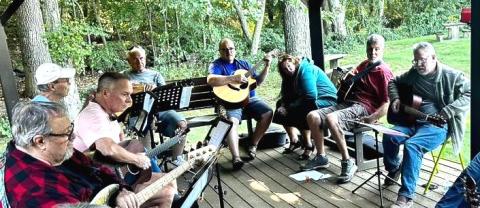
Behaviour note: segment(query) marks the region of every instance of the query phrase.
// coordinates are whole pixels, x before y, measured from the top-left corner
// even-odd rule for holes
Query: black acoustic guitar
[[[340,81],[339,87],[337,93],[337,102],[343,102],[351,93],[351,91],[356,82],[366,75],[373,69],[378,66],[382,63],[381,61],[377,61],[369,66],[361,72],[355,74],[354,70],[351,71],[346,74]],[[343,71],[341,68],[339,71]]]
[[[400,108],[398,113],[393,113],[392,106],[393,102],[391,101],[388,111],[387,116],[387,120],[390,124],[394,124],[406,126],[414,126],[417,120],[424,120],[429,122],[437,126],[442,127],[447,121],[443,118],[433,115],[428,115],[418,110],[420,107],[422,102],[422,98],[420,96],[413,94],[413,91],[411,87],[403,85],[399,85],[398,87],[400,98]]]

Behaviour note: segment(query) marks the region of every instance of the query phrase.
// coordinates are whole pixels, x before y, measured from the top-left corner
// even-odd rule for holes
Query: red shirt
[[[101,189],[110,184],[119,183],[117,177],[108,167],[100,165],[76,150],[71,158],[63,163],[59,166],[50,166],[19,150],[17,150],[11,141],[8,146],[8,152],[6,160],[5,179],[5,187],[9,203],[13,207],[53,207],[58,204],[68,203],[89,202]]]
[[[388,93],[388,85],[389,81],[393,78],[393,74],[390,68],[386,63],[382,62],[381,64],[370,71],[364,76],[356,82],[352,90],[352,93],[346,99],[358,102],[367,109],[368,113],[371,114],[375,112],[380,106],[389,100]],[[356,74],[366,69],[369,62],[366,60],[359,64],[356,69]]]

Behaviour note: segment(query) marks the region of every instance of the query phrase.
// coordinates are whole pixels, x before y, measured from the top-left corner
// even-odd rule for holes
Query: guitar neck
[[[169,140],[146,152],[146,156],[150,158],[155,157],[161,153],[169,149],[173,146],[179,143],[183,139],[183,135],[178,135],[173,138],[169,139]]]
[[[418,119],[422,119],[426,117],[426,114],[412,107],[405,105],[402,104],[401,107],[403,108],[404,112],[408,114],[413,116]]]
[[[139,192],[135,194],[139,200],[139,203],[142,204],[144,203],[153,196],[166,185],[174,180],[181,175],[186,171],[190,169],[192,165],[195,161],[192,160],[184,163],[163,176],[155,182],[150,185]]]

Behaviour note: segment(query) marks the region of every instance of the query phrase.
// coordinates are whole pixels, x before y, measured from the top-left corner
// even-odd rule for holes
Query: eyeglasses
[[[423,58],[425,59],[413,60],[412,59],[412,64],[415,65],[423,65],[427,63],[428,59],[429,58]]]
[[[66,133],[60,134],[52,133],[46,134],[46,136],[63,137],[67,136],[68,138],[68,140],[72,141],[73,139],[74,123],[73,124],[72,122],[68,128],[68,132]]]
[[[235,48],[233,47],[229,47],[231,48],[224,48],[219,50],[225,52],[230,51],[235,51]]]

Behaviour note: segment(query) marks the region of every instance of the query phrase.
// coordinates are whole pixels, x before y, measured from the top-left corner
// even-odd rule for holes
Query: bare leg
[[[283,126],[287,134],[290,139],[290,147],[293,143],[294,144],[298,142],[298,137],[297,132],[295,128],[290,126]]]
[[[340,128],[339,124],[338,123],[338,116],[336,112],[334,112],[329,114],[328,113],[326,121],[330,131],[336,143],[338,148],[342,155],[342,159],[345,160],[349,159],[350,157],[347,150],[347,147],[343,132]]]
[[[311,135],[314,141],[316,149],[317,149],[317,155],[323,154],[322,155],[326,154],[325,153],[324,142],[324,135],[323,128],[321,128],[322,124],[320,117],[317,112],[313,111],[311,111],[307,116],[307,122],[310,129]]]
[[[270,111],[269,112],[262,114],[261,119],[257,122],[256,127],[251,139],[253,145],[257,146],[259,142],[264,135],[266,131],[271,123],[273,117],[273,113],[274,112]]]
[[[238,141],[239,143],[238,130],[239,122],[235,117],[234,119],[233,117],[229,119],[233,122],[233,125],[227,137],[227,141],[230,151],[232,155],[232,160],[238,159],[240,158],[239,154]]]
[[[183,154],[184,147],[186,142],[186,138],[182,140],[182,142],[176,145],[175,146],[172,152],[172,155],[175,159],[175,157],[180,155]],[[184,120],[180,121],[179,121],[177,125],[177,128],[182,130],[182,131],[186,129],[187,127],[187,122]]]

